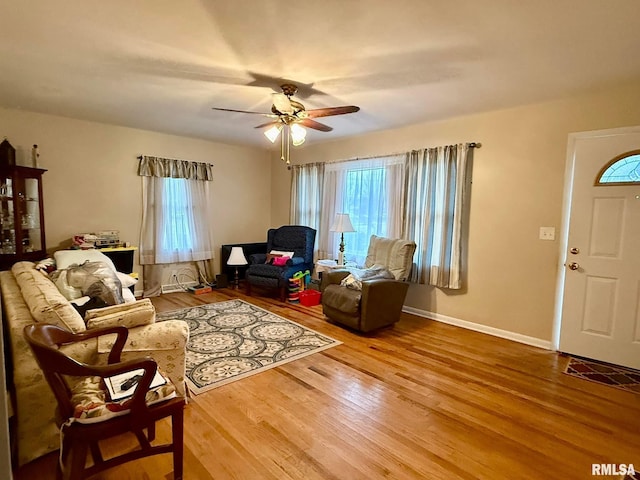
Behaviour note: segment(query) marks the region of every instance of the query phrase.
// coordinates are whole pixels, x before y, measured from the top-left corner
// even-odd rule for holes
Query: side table
[[[334,269],[343,268],[357,268],[357,264],[354,262],[347,262],[343,265],[338,265],[336,261],[328,259],[317,260],[314,272],[314,279],[320,279],[323,272],[329,271]]]

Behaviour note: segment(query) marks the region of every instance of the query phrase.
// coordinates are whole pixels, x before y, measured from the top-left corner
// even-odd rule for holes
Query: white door
[[[622,154],[640,149],[640,128],[584,133],[573,136],[574,143],[567,161],[573,164],[567,250],[565,259],[564,284],[559,349],[564,352],[633,368],[640,369],[640,183],[632,185],[595,185],[600,172],[611,160]]]

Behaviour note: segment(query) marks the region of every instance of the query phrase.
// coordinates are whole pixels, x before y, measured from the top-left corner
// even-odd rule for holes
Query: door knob
[[[578,270],[580,266],[578,263],[574,262],[573,262],[566,265],[569,269],[574,270]]]

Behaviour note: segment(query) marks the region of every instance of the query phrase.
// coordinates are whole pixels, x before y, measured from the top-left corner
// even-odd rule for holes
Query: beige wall
[[[455,294],[425,286],[411,286],[407,306],[545,340],[551,340],[559,242],[538,241],[539,226],[560,227],[567,135],[572,132],[640,124],[640,84],[623,88],[547,103],[520,107],[376,133],[347,140],[309,146],[292,151],[293,162],[329,161],[404,151],[415,148],[467,141],[480,141],[484,146],[475,153],[471,198],[469,240],[469,276],[466,290]],[[44,191],[47,243],[50,249],[66,246],[73,233],[105,229],[120,229],[122,239],[138,244],[141,215],[141,185],[136,173],[136,156],[146,154],[211,162],[215,165],[214,196],[215,239],[218,247],[225,243],[264,241],[266,228],[289,223],[290,173],[274,152],[40,114],[0,109],[0,136],[6,136],[18,151],[18,163],[27,164],[31,144],[39,143],[43,168],[49,169],[44,178]]]
[[[137,174],[137,155],[145,154],[214,163],[213,197],[214,201],[213,216],[216,251],[225,243],[264,241],[270,223],[271,207],[271,167],[269,153],[263,150],[229,145],[147,131],[14,110],[0,109],[0,135],[5,136],[17,150],[17,164],[29,165],[31,144],[39,144],[41,167],[48,169],[43,178],[46,238],[49,251],[69,246],[72,234],[102,230],[120,230],[121,240],[139,244],[141,219],[141,182]]]
[[[377,133],[341,141],[310,146],[292,151],[292,161],[299,163],[329,161],[397,152],[426,147],[468,141],[482,142],[482,148],[475,152],[471,198],[468,249],[468,282],[465,291],[455,292],[419,285],[410,288],[406,304],[411,307],[547,341],[551,341],[557,269],[559,258],[559,241],[540,241],[538,235],[540,226],[553,226],[560,233],[567,141],[568,134],[573,132],[636,125],[640,125],[640,85],[634,85],[569,99],[497,111]],[[272,218],[275,223],[288,219],[289,199],[280,194],[273,196]],[[273,182],[277,192],[289,191],[290,179],[285,169],[274,165]]]

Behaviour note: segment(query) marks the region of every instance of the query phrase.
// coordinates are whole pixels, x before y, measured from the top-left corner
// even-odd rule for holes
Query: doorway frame
[[[576,160],[575,155],[575,146],[578,139],[603,137],[630,134],[640,134],[640,126],[632,126],[570,133],[568,139],[565,167],[563,195],[561,229],[559,239],[559,249],[553,324],[552,331],[551,348],[555,351],[559,351],[564,295],[564,280],[566,273],[565,265],[568,253],[568,241],[571,212],[571,201]]]

